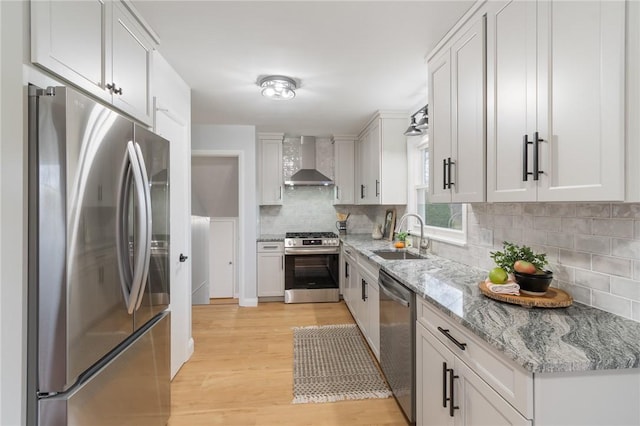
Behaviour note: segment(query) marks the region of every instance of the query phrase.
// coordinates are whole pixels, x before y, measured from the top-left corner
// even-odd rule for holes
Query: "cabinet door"
[[[485,20],[484,15],[477,18],[474,24],[455,41],[451,48],[452,127],[451,154],[453,164],[450,168],[451,172],[450,178],[452,202],[481,202],[485,200],[485,119],[484,115],[485,105]]]
[[[334,140],[335,175],[334,198],[334,204],[355,204],[355,145],[353,140]]]
[[[370,170],[369,157],[370,159],[369,146],[370,131],[366,131],[357,142],[356,151],[357,174],[356,175],[357,180],[356,193],[356,204],[368,204],[370,189],[369,182]]]
[[[464,363],[456,357],[454,361],[454,402],[459,408],[454,411],[455,425],[480,425],[503,426],[515,425],[522,426],[531,425],[531,421],[525,418],[508,403]]]
[[[113,94],[113,105],[148,124],[152,122],[151,114],[150,77],[152,47],[140,26],[135,22],[133,17],[125,10],[123,5],[118,2],[113,2],[113,9],[111,43],[111,66],[106,69],[111,72],[111,79],[107,81],[115,86],[115,90]]]
[[[369,317],[369,325],[368,329],[369,339],[373,351],[378,361],[380,360],[380,319],[379,308],[380,298],[377,283],[371,283],[368,287],[368,297],[367,301]]]
[[[381,162],[382,146],[380,120],[375,120],[373,124],[371,125],[367,140],[367,151],[368,157],[367,166],[368,170],[367,179],[367,184],[369,189],[366,193],[367,204],[380,204],[381,166]],[[404,188],[399,188],[397,189],[401,190]]]
[[[42,66],[95,95],[110,101],[111,97],[105,89],[105,48],[103,41],[107,19],[107,4],[102,0],[81,1],[30,1],[31,23],[31,61]]]
[[[538,191],[538,201],[611,201],[624,199],[624,169],[625,35],[625,1],[595,1],[559,2],[539,1],[538,6],[538,130],[540,134],[540,167],[543,172]]]
[[[284,296],[284,254],[280,253],[258,253],[258,296]]]
[[[525,134],[532,140],[536,127],[536,3],[532,1],[506,1],[492,3],[487,12],[487,201],[536,201],[536,182],[532,180],[532,176],[527,176],[527,181],[523,181],[525,150],[528,154],[527,170],[532,172],[532,147],[524,144]]]
[[[416,326],[416,426],[450,426],[454,424],[454,418],[450,416],[448,396],[449,396],[448,369],[454,368],[454,355],[423,326],[419,322]]]
[[[263,140],[261,143],[261,205],[281,205],[283,201],[283,193],[282,140]]]
[[[429,75],[429,112],[430,116],[429,137],[429,184],[432,203],[451,202],[451,193],[446,183],[448,181],[446,164],[451,158],[451,142],[452,138],[451,119],[451,69],[450,50],[447,49],[428,63]]]

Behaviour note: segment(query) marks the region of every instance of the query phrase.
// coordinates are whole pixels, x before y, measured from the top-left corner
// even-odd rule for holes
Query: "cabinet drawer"
[[[522,368],[491,347],[462,326],[455,323],[437,310],[424,300],[420,300],[417,304],[417,321],[423,325],[446,346],[497,392],[527,418],[531,419],[533,415],[533,376]],[[463,344],[464,350],[453,341]]]
[[[348,245],[344,244],[343,244],[342,248],[342,252],[345,257],[349,260],[349,262],[354,264],[357,263],[357,251],[352,247]]]
[[[257,245],[257,252],[262,253],[266,253],[270,252],[279,253],[284,252],[284,243],[282,242],[258,242]]]
[[[369,276],[369,280],[377,286],[377,284],[379,273],[379,266],[374,262],[370,260],[366,257],[362,255],[358,255],[358,266],[360,270],[366,272]]]

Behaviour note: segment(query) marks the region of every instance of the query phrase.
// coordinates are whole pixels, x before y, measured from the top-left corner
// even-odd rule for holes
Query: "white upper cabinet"
[[[100,0],[73,1],[41,0],[31,2],[31,61],[57,75],[76,86],[113,105],[133,117],[148,125],[152,125],[152,99],[150,87],[151,53],[155,46],[154,37],[125,4],[119,1]]]
[[[407,200],[407,180],[406,169],[407,165],[406,148],[406,138],[404,134],[408,121],[407,113],[397,112],[383,112],[379,111],[370,121],[358,137],[356,148],[356,204],[381,204],[385,205],[406,204]]]
[[[112,74],[107,87],[112,87],[113,96],[112,101],[115,106],[135,117],[139,118],[146,122],[151,122],[152,102],[150,87],[151,61],[153,47],[151,41],[146,37],[143,29],[136,23],[135,19],[124,7],[121,3],[113,3],[113,13],[111,39],[112,52],[110,66],[107,66],[107,75]],[[162,88],[157,88],[160,92]]]
[[[104,66],[106,55],[103,40],[106,36],[107,6],[104,1],[97,0],[80,2],[52,0],[48,1],[34,1],[30,3],[31,13],[31,61],[72,82],[82,89],[102,98],[107,97]]]
[[[355,137],[351,136],[333,136],[334,158],[334,195],[333,204],[338,205],[347,204],[351,205],[355,203]]]
[[[480,202],[485,200],[485,117],[484,113],[485,97],[485,20],[483,15],[477,14],[455,32],[447,42],[431,56],[428,62],[429,78],[429,108],[430,126],[429,130],[430,162],[430,189],[432,202]]]
[[[259,146],[259,162],[260,168],[259,172],[260,200],[260,205],[282,205],[283,201],[283,156],[282,146],[284,135],[281,133],[260,133],[258,136],[260,141]]]
[[[606,201],[625,200],[625,133],[625,3],[620,1],[537,1],[489,2],[487,18],[487,201]]]

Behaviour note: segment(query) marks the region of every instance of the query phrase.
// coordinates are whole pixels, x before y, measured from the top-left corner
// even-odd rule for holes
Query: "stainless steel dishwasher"
[[[400,407],[411,424],[415,424],[415,395],[416,391],[415,378],[415,326],[416,320],[415,293],[407,288],[384,271],[379,272],[380,304],[380,364],[387,381]]]

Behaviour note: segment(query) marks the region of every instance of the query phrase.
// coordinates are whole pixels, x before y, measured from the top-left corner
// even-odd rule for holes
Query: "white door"
[[[210,270],[209,274],[210,278],[210,298],[231,298],[235,296],[236,242],[236,219],[231,219],[211,218],[210,227],[210,246],[209,250],[210,256]]]
[[[624,166],[625,38],[625,2],[614,1],[548,2],[538,2],[538,130],[540,134],[540,167],[542,171],[538,193],[538,201],[607,201],[624,200]]]
[[[535,201],[537,196],[536,189],[537,185],[532,176],[525,173],[533,173],[533,146],[525,144],[525,137],[532,143],[536,126],[536,3],[531,1],[492,2],[492,7],[487,14],[487,202],[510,201]]]
[[[450,402],[447,398],[451,397],[451,390],[449,380],[450,370],[454,368],[454,355],[423,326],[419,323],[416,328],[416,426],[453,426],[454,418],[450,416]]]
[[[451,48],[451,67],[452,71],[451,88],[453,96],[452,101],[452,135],[451,156],[454,162],[451,168],[452,202],[482,202],[485,198],[485,170],[484,163],[485,155],[484,94],[485,80],[484,72],[485,68],[484,57],[485,46],[484,19],[480,18],[458,39]]]
[[[175,375],[180,367],[189,357],[188,350],[191,333],[191,262],[180,262],[180,255],[190,256],[191,250],[191,227],[190,174],[190,143],[187,123],[165,108],[156,108],[155,129],[156,133],[170,141],[170,229],[171,237],[169,265],[170,269],[171,289],[170,309],[173,314],[171,320],[171,377]]]
[[[451,192],[448,186],[448,162],[451,158],[451,71],[450,50],[447,50],[428,63],[429,73],[429,112],[430,116],[429,137],[429,183],[432,202],[451,202]]]

